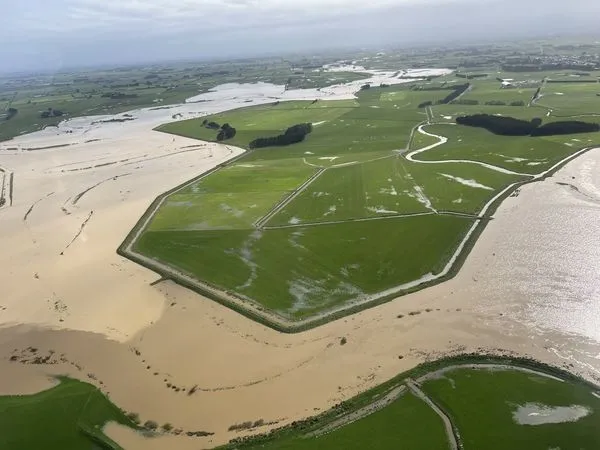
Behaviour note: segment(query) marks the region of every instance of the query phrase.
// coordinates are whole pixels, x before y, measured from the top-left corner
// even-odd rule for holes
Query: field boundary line
[[[349,223],[392,219],[405,218],[410,218],[422,216],[435,215],[435,212],[420,212],[422,213],[400,214],[382,216],[355,218],[335,221],[313,222],[294,224],[275,226],[264,227],[265,230],[281,229],[298,228],[331,225]]]
[[[394,153],[387,155],[379,157],[364,161],[357,161],[339,164],[330,166],[329,169],[334,169],[354,166],[355,165],[360,165],[378,161],[390,158],[397,156]]]
[[[393,388],[382,398],[359,409],[348,414],[344,415],[321,428],[309,433],[302,438],[318,437],[332,432],[340,428],[355,422],[385,408],[398,399],[407,391],[407,386],[404,384]]]
[[[265,224],[274,216],[280,211],[284,208],[303,192],[304,190],[318,178],[328,169],[322,168],[317,170],[314,174],[301,185],[290,193],[288,196],[283,199],[278,203],[269,211],[262,218],[258,219],[255,223],[255,227],[259,229],[263,229]]]
[[[525,367],[516,366],[508,364],[499,364],[489,363],[471,364],[465,363],[463,364],[449,365],[435,371],[429,372],[414,380],[418,383],[421,384],[426,381],[437,378],[441,375],[451,371],[463,369],[484,370],[515,370],[548,378],[561,382],[565,382],[565,380],[554,375],[543,371]]]
[[[462,450],[463,447],[460,443],[460,439],[458,430],[448,415],[424,392],[420,388],[411,378],[406,379],[406,384],[409,390],[417,397],[427,404],[442,420],[451,450]]]

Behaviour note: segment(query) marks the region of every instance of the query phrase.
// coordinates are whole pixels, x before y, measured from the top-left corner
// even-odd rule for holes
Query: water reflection
[[[480,261],[474,261],[481,301],[477,308],[484,312],[506,316],[533,329],[552,330],[600,342],[600,149],[584,155],[554,176],[541,183],[523,189],[519,198],[508,202],[499,212],[489,231],[493,241],[489,248],[494,253],[482,255]]]

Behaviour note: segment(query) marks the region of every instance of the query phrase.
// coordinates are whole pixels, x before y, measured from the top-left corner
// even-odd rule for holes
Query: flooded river
[[[577,343],[586,348],[587,357],[596,361],[595,370],[600,372],[600,148],[584,154],[553,176],[542,182],[525,186],[518,197],[506,200],[478,244],[482,251],[473,252],[467,264],[471,269],[473,282],[471,288],[478,299],[476,308],[492,320],[501,320],[508,333],[522,326],[529,328],[532,334],[559,335],[570,337],[570,344]],[[563,357],[572,352],[569,348]],[[563,351],[556,347],[555,352]]]

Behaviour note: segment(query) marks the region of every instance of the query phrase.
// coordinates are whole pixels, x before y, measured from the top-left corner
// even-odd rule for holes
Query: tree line
[[[220,130],[217,136],[217,141],[221,141],[233,138],[236,134],[236,129],[230,126],[229,123],[226,123],[222,125]]]
[[[16,116],[18,113],[18,109],[11,107],[7,109],[6,114],[5,120],[9,120]]]
[[[221,141],[233,138],[236,134],[237,130],[228,123],[223,124],[222,126],[215,122],[204,119],[202,124],[205,128],[215,130],[219,130],[216,139],[217,141]]]
[[[534,72],[538,71],[561,70],[589,71],[593,71],[595,68],[593,64],[589,63],[583,63],[579,64],[575,63],[554,63],[540,64],[535,62],[531,63],[523,62],[525,63],[503,64],[500,68],[505,72]]]
[[[564,80],[556,79],[554,80],[550,79],[546,79],[546,83],[552,84],[553,83],[560,83],[564,84],[571,83],[597,83],[600,81],[596,79],[586,79],[580,80],[582,79],[570,80]]]
[[[64,115],[62,111],[49,107],[48,110],[41,112],[40,116],[41,118],[60,117]]]
[[[469,89],[470,85],[469,83],[467,83],[460,85],[456,86],[453,92],[452,92],[443,99],[438,102],[438,104],[448,104],[456,99]]]
[[[249,146],[251,149],[275,146],[285,146],[297,143],[302,142],[309,133],[311,133],[313,128],[311,123],[301,123],[288,128],[284,133],[277,136],[262,138],[258,138],[250,142]]]
[[[459,78],[468,79],[468,80],[480,78],[484,78],[488,77],[488,74],[483,74],[485,73],[479,74],[468,74],[456,73],[455,76]]]
[[[521,100],[517,101],[513,101],[509,103],[502,101],[497,100],[493,100],[491,101],[487,101],[486,100],[485,105],[492,106],[525,106],[525,102]]]
[[[461,95],[471,86],[468,82],[464,84],[448,86],[448,87],[443,86],[439,88],[427,88],[421,90],[453,90],[446,97],[441,100],[437,100],[436,104],[448,104],[455,101]],[[426,101],[419,104],[417,108],[425,108],[433,105],[433,101]],[[468,104],[478,104],[478,102],[474,103],[465,103]]]
[[[600,131],[600,125],[596,123],[590,123],[579,121],[569,121],[553,122],[542,125],[542,119],[538,118],[527,121],[510,117],[485,114],[476,114],[467,116],[460,116],[456,118],[456,123],[462,125],[483,128],[497,135],[510,136],[544,136],[561,135]]]
[[[118,99],[131,99],[139,97],[139,95],[137,94],[127,94],[119,92],[110,92],[108,93],[104,93],[100,96],[103,98]]]

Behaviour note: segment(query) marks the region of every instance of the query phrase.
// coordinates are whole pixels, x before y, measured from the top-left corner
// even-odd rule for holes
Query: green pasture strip
[[[526,137],[498,136],[483,129],[463,126],[435,125],[424,128],[427,132],[448,137],[448,143],[418,155],[417,159],[433,161],[439,160],[462,159],[483,162],[516,172],[531,174],[538,174],[548,169],[578,149],[554,141],[545,137]],[[566,142],[576,135],[564,136]]]
[[[423,450],[444,450],[450,447],[440,418],[422,401],[410,393],[406,393],[383,409],[354,422],[326,434],[313,437],[307,437],[299,436],[272,442],[260,447],[245,447],[256,448],[290,450],[359,450],[367,449],[378,450],[398,449]]]
[[[421,364],[316,416],[286,426],[272,432],[236,440],[220,448],[240,450],[266,448],[298,449],[377,448],[417,448],[446,449],[448,445],[441,422],[429,407],[407,392],[388,406],[360,419],[322,434],[320,432],[343,417],[352,417],[353,412],[372,406],[385,396],[405,383],[408,378],[415,380],[434,371],[457,365],[457,369],[424,383],[422,388],[458,427],[459,434],[466,450],[505,448],[544,450],[552,448],[543,437],[557,434],[552,430],[555,425],[531,426],[517,425],[512,422],[512,413],[518,402],[537,398],[550,405],[573,404],[591,405],[596,409],[600,400],[592,395],[599,388],[563,370],[530,359],[479,354],[465,354]],[[580,429],[577,425],[581,422],[556,425],[569,427],[572,433],[563,433],[561,441],[567,441],[560,449],[596,449],[598,441],[598,429],[590,426],[589,421],[598,420],[596,411]],[[478,370],[460,365],[494,364],[507,366],[507,371],[493,372],[486,369]],[[544,376],[520,372],[517,368],[529,369],[560,378],[563,382],[550,380]],[[479,439],[473,448],[471,439],[473,435]],[[521,428],[512,436],[517,426]],[[573,436],[572,445],[567,440]],[[416,435],[409,432],[413,429]]]
[[[589,121],[596,122],[600,121],[600,89],[600,83],[546,83],[541,92],[542,95],[537,104],[552,110],[552,117],[566,117],[584,115],[597,114],[595,121],[591,116]]]
[[[269,222],[269,226],[304,223],[325,222],[390,215],[422,213],[429,211],[417,200],[413,182],[402,161],[396,155],[388,158],[356,165],[329,169],[314,182],[299,196]]]
[[[365,294],[372,294],[419,278],[430,272],[440,272],[473,221],[466,218],[443,216],[423,216],[407,218],[354,222],[317,226],[262,230],[164,231],[149,231],[143,234],[136,245],[136,251],[170,265],[226,291],[236,291],[279,313],[297,318],[303,318],[322,310],[333,307]]]
[[[148,230],[152,231],[167,230],[190,230],[218,228],[249,228],[278,203],[288,196],[318,169],[297,161],[281,160],[266,161],[260,164],[254,163],[244,163],[245,157],[169,196],[151,221]]]
[[[545,377],[513,370],[480,370],[458,369],[444,374],[440,379],[426,381],[422,388],[449,414],[460,431],[465,450],[486,449],[503,449],[544,450],[558,448],[563,450],[578,449],[596,449],[600,444],[600,398],[594,397],[588,386],[555,380]],[[582,406],[589,409],[589,415],[573,422],[549,423],[538,425],[525,425],[517,423],[513,415],[520,407],[528,404],[540,405],[544,407],[559,407]]]
[[[507,174],[474,164],[456,163],[422,164],[405,161],[404,163],[407,171],[410,175],[416,189],[420,188],[425,196],[437,211],[450,211],[478,215],[488,201],[498,193],[512,183],[529,179],[528,177]]]
[[[102,428],[109,422],[114,422],[131,427],[135,427],[122,411],[108,400],[95,386],[72,379],[62,378],[57,386],[33,395],[13,396],[0,396],[0,447],[12,450],[27,450],[38,448],[69,450],[79,450],[85,448],[104,448],[111,449],[121,449],[101,432]]]

